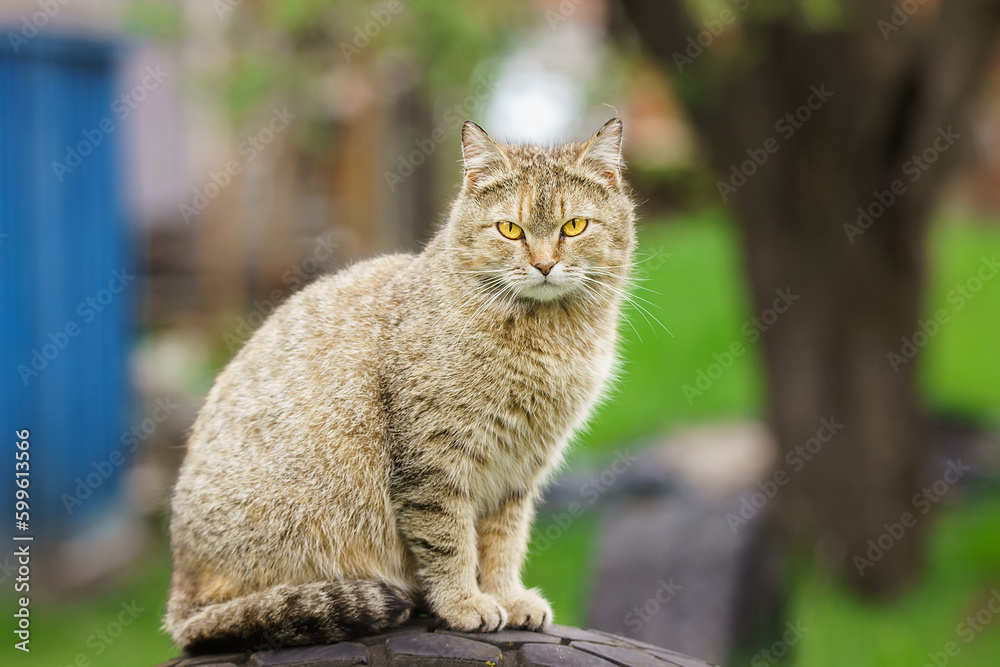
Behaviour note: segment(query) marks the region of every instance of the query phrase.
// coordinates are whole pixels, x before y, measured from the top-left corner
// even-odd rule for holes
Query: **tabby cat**
[[[635,242],[633,202],[622,179],[622,123],[614,118],[586,142],[550,147],[499,144],[471,121],[463,126],[464,179],[447,220],[421,254],[388,255],[365,261],[317,281],[292,297],[269,318],[218,377],[194,425],[172,501],[171,532],[174,571],[164,628],[189,652],[337,641],[383,630],[405,621],[414,609],[428,611],[462,632],[544,628],[552,619],[551,607],[536,590],[525,589],[520,577],[535,503],[573,434],[582,426],[615,371],[617,330]]]

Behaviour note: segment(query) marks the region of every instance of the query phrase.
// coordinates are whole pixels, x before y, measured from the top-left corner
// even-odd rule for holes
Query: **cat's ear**
[[[505,169],[509,166],[508,160],[502,149],[482,128],[472,121],[466,121],[463,126],[462,133],[462,148],[465,171],[465,186],[474,186],[484,177],[491,173]]]
[[[621,182],[621,173],[624,167],[621,151],[622,146],[623,128],[622,120],[614,117],[604,125],[585,145],[578,161],[578,165],[591,169],[611,186],[620,188]]]

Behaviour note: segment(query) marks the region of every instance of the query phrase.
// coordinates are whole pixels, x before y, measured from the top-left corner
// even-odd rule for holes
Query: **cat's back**
[[[256,337],[263,339],[282,339],[294,344],[315,336],[330,339],[335,343],[338,336],[357,330],[357,325],[377,319],[389,284],[416,259],[416,255],[406,254],[385,255],[359,262],[339,272],[320,278],[289,299],[265,324]]]
[[[321,278],[294,295],[269,318],[234,360],[237,364],[255,359],[272,363],[277,359],[292,361],[296,359],[320,361],[325,351],[335,349],[347,354],[356,349],[347,343],[363,343],[370,338],[370,326],[379,320],[383,313],[387,285],[415,259],[414,255],[395,254],[382,256],[357,263],[339,272]],[[273,372],[289,364],[282,364],[277,367],[271,365],[268,371]]]
[[[326,413],[324,419],[365,420],[364,411],[379,352],[374,334],[385,311],[385,287],[414,260],[415,255],[387,255],[358,263],[337,273],[319,279],[296,294],[274,312],[219,375],[196,422],[188,452],[207,446],[213,450],[227,445],[242,447],[266,441],[253,433],[285,431],[284,435],[315,428],[316,412]],[[348,424],[330,425],[351,428]]]
[[[415,257],[394,254],[362,262],[310,284],[275,311],[219,375],[195,423],[172,499],[171,536],[176,550],[197,569],[207,563],[226,574],[233,594],[283,580],[338,579],[346,572],[373,579],[396,578],[401,565],[381,571],[384,562],[373,555],[395,539],[379,509],[386,506],[383,487],[377,483],[386,465],[385,453],[378,445],[381,415],[378,392],[378,325],[386,304],[386,288]],[[359,536],[347,542],[338,538],[353,529]]]

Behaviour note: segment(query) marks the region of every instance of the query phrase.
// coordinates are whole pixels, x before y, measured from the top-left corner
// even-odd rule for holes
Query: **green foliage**
[[[219,13],[233,58],[222,65],[206,65],[188,75],[198,81],[205,97],[216,96],[236,126],[253,120],[275,100],[283,100],[297,108],[300,125],[329,124],[325,101],[327,77],[341,68],[353,69],[377,89],[400,65],[416,75],[415,85],[429,101],[453,95],[455,88],[465,89],[475,70],[510,47],[516,29],[538,19],[525,0],[501,3],[465,3],[460,6],[428,0],[388,0],[374,3],[363,0],[248,0]],[[147,37],[183,42],[190,34],[183,13],[174,5],[153,0],[131,0],[129,27],[133,32]],[[307,137],[316,136],[308,128],[301,133]]]
[[[258,110],[265,101],[278,95],[281,88],[293,86],[298,81],[298,77],[286,77],[286,67],[279,65],[271,55],[248,51],[237,54],[227,75],[227,84],[224,97],[225,103],[232,117],[241,121],[247,113]]]
[[[431,95],[454,86],[458,82],[467,82],[472,78],[474,69],[483,61],[489,61],[497,57],[512,46],[516,27],[527,27],[533,16],[527,4],[521,1],[498,3],[463,3],[458,12],[455,5],[431,0],[411,0],[413,14],[412,21],[407,24],[405,34],[399,34],[400,41],[411,50],[423,77],[423,84]]]
[[[282,0],[261,3],[260,7],[261,21],[264,25],[269,25],[279,31],[289,34],[306,33],[318,25],[337,4],[328,0]],[[358,3],[338,3],[342,5],[352,5],[356,10]],[[372,2],[364,4],[374,6]]]
[[[840,29],[846,27],[848,20],[848,11],[840,0],[798,0],[799,10],[806,24],[814,30],[823,30]]]
[[[688,13],[696,23],[700,24],[717,18],[726,10],[732,11],[739,23],[747,17],[752,17],[756,23],[765,23],[797,16],[802,17],[805,21],[806,25],[815,30],[825,30],[845,27],[848,23],[850,10],[849,3],[845,3],[840,0],[685,0]]]
[[[134,34],[150,38],[167,41],[177,40],[181,35],[183,30],[182,16],[178,5],[155,0],[134,0],[126,7],[125,29]]]

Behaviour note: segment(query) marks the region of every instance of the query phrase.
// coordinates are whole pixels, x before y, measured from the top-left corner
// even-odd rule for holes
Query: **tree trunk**
[[[903,337],[912,341],[923,313],[926,226],[934,199],[968,135],[957,125],[992,50],[1000,17],[1000,2],[993,0],[953,0],[941,4],[938,17],[916,17],[888,35],[877,21],[891,17],[892,2],[864,0],[848,3],[843,24],[813,31],[792,8],[765,18],[751,8],[719,43],[688,63],[677,58],[705,26],[693,24],[677,1],[622,0],[639,39],[672,74],[682,65],[678,87],[716,170],[720,195],[731,207],[740,226],[755,313],[768,328],[761,337],[768,382],[769,420],[785,456],[802,458],[804,466],[783,464],[791,479],[777,497],[779,517],[793,544],[813,552],[818,560],[862,592],[874,596],[891,595],[907,584],[920,568],[925,522],[911,500],[925,484],[928,437],[915,380],[916,358],[903,357]],[[803,446],[819,451],[802,457]]]

